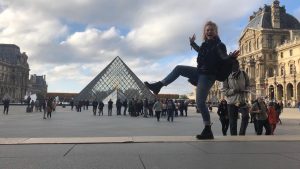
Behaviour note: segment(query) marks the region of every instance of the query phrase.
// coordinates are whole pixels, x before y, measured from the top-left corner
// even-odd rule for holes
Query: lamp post
[[[273,88],[274,92],[274,100],[276,103],[277,91],[277,83],[276,79],[277,75],[275,68],[274,71],[274,90]]]
[[[297,95],[296,90],[297,92],[296,87],[297,89],[296,82],[296,67],[297,66],[293,65],[293,78],[294,82],[293,80],[294,84],[294,92],[293,90],[294,94],[293,92],[294,96],[293,94],[294,98],[294,105],[296,105],[297,101]]]

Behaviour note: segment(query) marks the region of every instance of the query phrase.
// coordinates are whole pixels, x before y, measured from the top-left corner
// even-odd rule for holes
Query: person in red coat
[[[273,135],[274,133],[275,127],[276,129],[276,125],[278,122],[278,117],[276,112],[274,103],[272,102],[270,102],[268,108],[268,121],[270,125],[272,130],[271,134]]]

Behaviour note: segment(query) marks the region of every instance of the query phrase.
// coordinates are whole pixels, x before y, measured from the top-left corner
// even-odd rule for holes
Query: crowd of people
[[[156,116],[158,121],[160,120],[160,116],[168,117],[168,121],[173,122],[174,117],[181,116],[187,116],[188,111],[188,107],[189,101],[187,100],[160,99],[153,100],[143,99],[135,99],[133,98],[128,101],[127,99],[122,100],[117,99],[115,104],[111,99],[107,102],[107,108],[108,116],[112,116],[112,110],[114,106],[116,107],[116,115],[122,115],[126,116],[128,112],[128,114],[133,117],[142,116],[146,118],[148,117],[152,117]],[[81,112],[82,108],[87,111],[90,104],[91,103],[87,100],[76,101],[72,100],[70,102],[71,110],[74,110],[74,105],[77,112]],[[105,104],[101,101],[94,100],[91,104],[93,108],[93,115],[95,116],[98,114],[103,116],[103,111]]]
[[[230,130],[230,135],[234,136],[239,135],[245,135],[246,133],[247,127],[250,122],[254,124],[255,133],[258,135],[262,135],[264,127],[265,131],[265,135],[273,135],[277,124],[281,124],[280,116],[283,110],[283,105],[282,101],[273,102],[273,101],[266,103],[264,97],[258,97],[257,99],[252,101],[251,104],[246,103],[245,105],[239,106],[237,107],[238,111],[229,108],[230,104],[224,99],[219,103],[217,113],[222,126],[222,132],[225,137],[229,128]],[[238,135],[237,131],[237,122],[240,117],[241,123],[239,133]]]
[[[56,110],[57,102],[55,99],[50,97],[46,99],[42,99],[32,100],[29,95],[26,100],[27,105],[26,110],[26,112],[33,112],[35,109],[35,111],[44,112],[43,117],[43,119],[51,118],[52,114],[52,112]]]

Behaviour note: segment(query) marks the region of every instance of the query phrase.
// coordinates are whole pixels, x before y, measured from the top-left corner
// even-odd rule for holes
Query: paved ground
[[[212,116],[214,134],[217,138],[212,141],[196,141],[193,136],[202,130],[201,116],[191,109],[188,117],[180,117],[175,119],[173,124],[163,119],[159,123],[153,118],[114,116],[93,117],[91,111],[73,112],[66,108],[59,107],[51,119],[43,120],[40,112],[25,113],[25,107],[13,106],[8,115],[0,115],[0,152],[0,168],[17,169],[45,169],[49,168],[84,169],[168,169],[228,169],[236,168],[251,169],[300,169],[300,114],[297,109],[286,109],[282,115],[283,125],[277,125],[276,136],[254,136],[253,124],[249,125],[246,137],[222,137],[221,132],[221,127],[214,109]],[[36,144],[38,143],[49,143],[47,144]]]

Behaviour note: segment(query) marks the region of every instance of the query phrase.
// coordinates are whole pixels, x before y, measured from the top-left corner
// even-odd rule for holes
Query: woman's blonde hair
[[[205,25],[204,25],[202,37],[204,41],[206,40],[205,31],[206,27],[208,26],[212,26],[216,33],[216,36],[219,37],[218,32],[218,28],[217,24],[211,21],[207,21]]]

